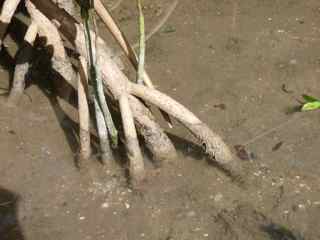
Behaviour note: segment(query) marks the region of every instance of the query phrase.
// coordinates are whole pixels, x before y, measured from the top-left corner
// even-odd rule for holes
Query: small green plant
[[[301,111],[310,111],[320,109],[320,100],[308,95],[302,95],[302,96],[306,102],[302,105]]]

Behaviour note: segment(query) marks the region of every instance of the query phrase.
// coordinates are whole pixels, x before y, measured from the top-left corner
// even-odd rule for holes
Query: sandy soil
[[[0,240],[108,239],[131,240],[145,239],[156,240],[196,240],[200,239],[225,240],[313,240],[320,239],[320,164],[319,160],[320,130],[319,112],[291,113],[287,110],[297,105],[297,99],[304,93],[320,97],[320,2],[316,0],[246,0],[183,0],[163,29],[149,40],[147,46],[147,68],[157,86],[192,110],[206,123],[225,138],[230,146],[243,145],[245,150],[237,161],[241,161],[247,176],[247,183],[243,186],[234,182],[210,164],[189,135],[181,126],[169,131],[172,139],[178,150],[178,158],[162,168],[154,169],[151,164],[147,165],[150,175],[144,192],[137,193],[129,189],[122,171],[104,168],[95,158],[76,168],[75,159],[78,147],[76,138],[77,124],[63,114],[62,110],[42,82],[34,80],[28,88],[18,108],[8,108],[3,97],[0,101]],[[132,42],[137,41],[136,22],[136,9],[132,1],[127,0],[113,13]],[[0,91],[5,93],[11,76],[15,44],[7,38],[6,43],[9,55],[3,50],[1,54]],[[169,5],[171,1],[150,1],[145,1],[146,8],[147,30],[153,27]],[[113,43],[109,36],[105,34],[106,39]]]

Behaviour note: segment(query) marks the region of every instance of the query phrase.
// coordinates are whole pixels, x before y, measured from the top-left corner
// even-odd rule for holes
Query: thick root
[[[144,105],[138,99],[131,95],[130,94],[129,99],[130,105],[133,113],[138,132],[143,136],[146,146],[152,154],[154,162],[158,165],[162,165],[163,162],[168,161],[176,157],[176,151],[174,146],[171,141],[163,130],[155,120],[152,114],[148,108]]]
[[[147,87],[132,83],[129,83],[130,87],[128,87],[129,91],[134,95],[143,99],[150,102],[168,113],[179,121],[188,128],[191,132],[200,142],[206,152],[214,162],[215,162],[221,167],[233,175],[238,175],[240,171],[240,167],[236,163],[231,152],[220,136],[214,133],[207,125],[203,123],[191,112],[183,106],[171,98],[164,94],[154,89],[147,88]]]
[[[80,150],[80,158],[83,159],[87,159],[89,158],[91,154],[90,137],[90,117],[89,112],[88,95],[87,80],[84,74],[79,73],[78,78],[78,96],[79,128]]]
[[[128,96],[125,92],[119,99],[120,110],[125,137],[125,144],[130,165],[130,171],[132,179],[132,183],[135,187],[144,180],[145,176],[145,172],[143,158],[139,144],[135,127],[133,119],[132,113],[128,99]]]

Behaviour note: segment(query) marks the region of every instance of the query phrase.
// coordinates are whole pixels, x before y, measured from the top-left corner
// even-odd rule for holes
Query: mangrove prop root
[[[122,119],[124,119],[125,114],[131,114],[130,108],[137,125],[144,123],[136,119],[142,119],[141,112],[137,110],[143,104],[133,96],[153,104],[181,122],[199,141],[212,160],[218,165],[229,172],[233,175],[238,175],[240,168],[234,159],[232,154],[222,139],[205,124],[199,120],[196,116],[183,106],[171,98],[155,89],[146,86],[140,85],[130,82],[124,74],[119,68],[112,57],[105,42],[93,33],[92,34],[93,41],[97,40],[100,50],[96,53],[102,60],[99,67],[105,87],[106,92],[112,99],[120,102]],[[38,17],[40,11],[46,15],[51,20],[55,22],[58,29],[68,40],[82,56],[86,57],[86,46],[84,34],[84,28],[71,16],[61,9],[60,9],[49,0],[26,0],[26,5],[30,14],[33,19]],[[140,163],[134,166],[137,170],[132,170],[132,174],[135,174],[134,171],[138,172],[143,169],[142,160]],[[125,141],[131,141],[129,134]],[[133,154],[128,148],[128,155]],[[145,134],[149,131],[139,131]],[[152,120],[149,116],[145,119]],[[131,145],[137,145],[136,141]],[[139,177],[145,174],[138,174]],[[131,120],[131,116],[127,117]],[[166,148],[171,150],[171,147]]]
[[[130,171],[133,182],[131,182],[135,185],[140,183],[145,177],[145,172],[143,159],[141,151],[139,144],[135,127],[133,119],[132,113],[128,99],[128,94],[124,93],[120,96],[119,101],[120,109],[125,138],[125,143],[129,160],[130,166]]]
[[[78,96],[79,128],[80,150],[80,158],[83,159],[87,159],[89,158],[91,154],[90,137],[90,116],[89,112],[88,93],[88,84],[86,76],[82,68],[81,67],[78,76]]]

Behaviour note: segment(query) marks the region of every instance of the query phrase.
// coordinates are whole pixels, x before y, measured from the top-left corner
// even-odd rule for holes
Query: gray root
[[[95,113],[97,129],[99,138],[99,142],[101,153],[101,159],[104,164],[107,164],[112,158],[112,151],[110,145],[110,141],[109,139],[107,126],[104,117],[103,113],[100,108],[98,100],[96,96],[91,96],[94,100]]]
[[[164,131],[155,120],[154,117],[148,108],[142,104],[135,96],[129,95],[129,100],[130,104],[134,117],[137,128],[140,133],[144,138],[146,146],[154,157],[154,161],[160,166],[164,161],[173,160],[176,156],[176,151],[174,146]]]
[[[139,144],[133,118],[132,113],[128,99],[129,95],[125,92],[120,96],[119,101],[120,110],[121,114],[122,122],[125,138],[125,144],[130,165],[130,172],[133,182],[132,180],[133,185],[139,184],[145,177],[145,172],[143,158]]]
[[[78,100],[79,122],[79,128],[80,150],[80,155],[81,159],[87,159],[89,158],[91,154],[90,135],[90,115],[89,111],[88,94],[88,84],[86,76],[84,72],[82,71],[83,69],[81,68],[78,75]]]
[[[101,159],[104,164],[105,164],[109,163],[112,158],[112,152],[109,139],[107,126],[104,117],[104,115],[100,107],[99,102],[96,95],[92,93],[91,99],[93,99],[95,112],[95,117],[98,135],[99,139],[99,143],[101,152]],[[84,57],[80,56],[80,72],[86,80],[86,82],[88,82],[88,78],[87,63]]]
[[[16,55],[16,63],[14,73],[13,82],[8,99],[8,103],[11,105],[16,105],[19,101],[20,100],[23,93],[25,87],[25,83],[29,69],[30,69],[30,62],[32,61],[33,51],[33,44],[37,35],[38,31],[38,29],[37,24],[33,23],[28,27],[28,29],[24,38],[24,42],[22,46],[19,50]]]

